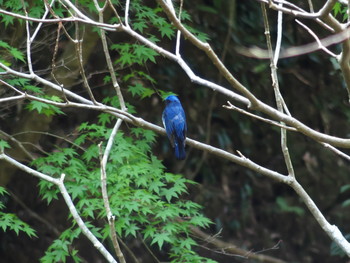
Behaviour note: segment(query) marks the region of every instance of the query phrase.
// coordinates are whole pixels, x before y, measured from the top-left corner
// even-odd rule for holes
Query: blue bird
[[[177,97],[173,95],[171,95],[167,97],[166,96],[165,101],[166,105],[164,110],[162,116],[163,125],[166,131],[168,137],[171,143],[172,147],[175,147],[175,155],[177,159],[182,160],[186,158],[185,146],[186,134],[187,130],[186,119],[185,113],[182,107],[181,103]]]

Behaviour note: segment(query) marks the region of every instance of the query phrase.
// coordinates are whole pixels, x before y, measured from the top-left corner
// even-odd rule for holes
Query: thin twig
[[[277,73],[277,64],[278,60],[279,50],[275,50],[274,55],[273,54],[270,33],[268,18],[266,8],[264,4],[261,4],[261,7],[263,15],[263,19],[264,23],[267,46],[270,56],[270,62],[271,72],[272,84],[274,91],[277,108],[282,113],[287,107],[283,107],[285,104],[279,88],[279,83]],[[295,177],[294,170],[288,148],[287,143],[287,133],[285,128],[281,128],[281,147],[287,169],[290,176]],[[283,25],[278,25],[278,35],[277,40],[281,42],[282,32],[282,26]],[[282,24],[282,17],[278,15],[278,24]],[[277,44],[276,49],[281,47],[281,44]],[[285,125],[285,122],[281,122],[282,125]],[[288,110],[287,114],[290,112]]]
[[[33,70],[31,55],[31,37],[30,32],[29,23],[28,19],[25,20],[26,30],[26,36],[27,34],[26,41],[26,46],[27,52],[26,50],[27,58],[27,63],[30,74],[31,73],[35,72]],[[23,7],[24,12],[26,17],[28,17],[28,13],[26,9],[25,2],[22,0],[21,0]]]
[[[106,60],[108,69],[112,80],[112,83],[118,97],[121,109],[125,112],[127,110],[121,90],[116,77],[115,74],[114,70],[113,65],[109,51],[105,32],[103,29],[100,29],[101,39]],[[94,0],[95,6],[98,12],[99,16],[99,22],[103,23],[104,19],[103,12],[104,8],[100,8],[96,0]],[[127,27],[128,25],[128,21],[127,23],[128,16],[127,11],[129,7],[127,5],[125,13],[125,21]]]
[[[336,58],[339,59],[339,55],[337,55],[328,49],[323,45],[321,41],[315,33],[308,27],[303,23],[300,20],[296,19],[295,21],[300,25],[306,30],[307,30],[310,35],[315,39],[319,46],[319,49],[323,50],[325,52],[331,56]]]
[[[181,31],[179,30],[177,30],[176,47],[175,54],[178,56],[180,56],[180,45],[181,35]],[[181,17],[183,5],[183,0],[181,0],[180,3],[180,5],[178,17],[179,21],[181,21]],[[168,1],[170,5],[171,3],[172,5],[172,1]]]
[[[80,70],[80,74],[83,80],[83,82],[84,86],[88,93],[91,100],[94,104],[97,104],[97,102],[93,94],[92,90],[88,81],[86,75],[84,67],[83,58],[83,48],[82,46],[83,42],[83,38],[80,39],[79,34],[79,28],[78,23],[75,23],[76,31],[76,39],[74,42],[74,43],[76,47],[76,51],[78,59],[78,63]]]
[[[114,139],[120,126],[122,122],[122,119],[118,119],[112,131],[105,150],[103,154],[102,147],[102,142],[98,145],[100,153],[100,161],[101,183],[101,189],[105,208],[110,229],[110,234],[113,245],[117,256],[121,263],[125,263],[126,262],[123,254],[121,250],[118,242],[117,237],[115,226],[115,217],[111,211],[109,200],[107,189],[107,178],[106,167],[108,158],[114,142]]]
[[[246,115],[262,121],[277,127],[279,127],[287,130],[296,132],[298,130],[293,127],[290,127],[285,125],[281,123],[276,122],[262,117],[254,114],[242,109],[237,107],[231,103],[232,102],[227,101],[228,105],[223,105],[224,108],[231,109]]]
[[[329,144],[325,143],[321,143],[323,146],[329,149],[336,154],[345,159],[348,161],[350,161],[350,156],[341,151],[334,147]]]
[[[285,261],[266,255],[257,254],[257,252],[252,252],[238,247],[233,244],[226,242],[223,241],[218,238],[217,235],[212,236],[207,234],[199,229],[195,227],[191,227],[191,233],[196,237],[201,239],[210,244],[221,251],[224,251],[223,255],[227,255],[241,257],[248,259],[256,260],[258,262],[281,263],[285,263]],[[202,247],[208,249],[206,245]],[[212,249],[208,250],[212,251]]]
[[[35,159],[32,154],[28,151],[27,150],[23,145],[23,143],[19,141],[16,138],[15,139],[13,134],[12,136],[1,130],[0,131],[0,139],[1,137],[3,138],[14,143],[17,147],[22,150],[25,155],[32,161]]]
[[[26,210],[31,217],[37,220],[47,226],[47,230],[48,229],[54,233],[57,237],[60,235],[60,231],[56,228],[56,226],[52,224],[44,218],[31,209],[15,194],[11,191],[9,191],[9,192],[11,196],[20,206]]]

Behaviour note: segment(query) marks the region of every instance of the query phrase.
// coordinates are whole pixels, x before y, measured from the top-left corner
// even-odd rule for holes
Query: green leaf
[[[164,221],[168,220],[170,218],[176,218],[174,217],[179,216],[179,214],[175,206],[167,206],[157,212],[156,217],[156,218],[160,218]]]
[[[191,218],[189,222],[193,225],[204,228],[210,226],[208,225],[212,224],[212,221],[203,215],[199,214],[200,215],[197,215]]]
[[[10,49],[11,46],[6,42],[1,40],[0,41],[0,47],[2,47],[6,49]]]
[[[17,60],[19,60],[23,62],[26,62],[24,56],[24,54],[16,48],[12,47],[9,50],[9,51],[13,57]]]
[[[5,195],[9,195],[9,194],[5,188],[1,186],[0,187],[0,194],[1,196]]]
[[[1,18],[0,21],[5,24],[5,28],[9,27],[7,26],[9,25],[13,25],[14,19],[14,17],[12,16],[1,14],[0,15]]]
[[[152,245],[156,243],[158,244],[160,250],[161,250],[164,243],[165,242],[170,242],[172,241],[170,237],[170,234],[166,232],[161,232],[163,233],[158,233],[154,234],[154,237],[151,243]]]
[[[144,20],[139,20],[138,22],[134,22],[133,25],[134,30],[138,31],[142,33],[143,33],[144,29],[147,28],[148,28],[148,27]]]
[[[45,11],[42,5],[38,6],[33,6],[27,11],[29,11],[29,15],[30,17],[41,18]]]
[[[128,86],[128,90],[132,95],[133,96],[137,95],[141,96],[143,93],[144,89],[145,89],[141,83],[138,82],[133,85]]]
[[[9,144],[5,141],[1,139],[0,140],[0,152],[2,152],[7,148],[11,148]]]
[[[296,206],[290,206],[287,202],[283,197],[277,197],[276,202],[280,209],[285,212],[291,212],[296,214],[300,216],[302,216],[305,212],[303,208]]]
[[[334,16],[337,16],[338,13],[341,13],[341,9],[342,9],[341,3],[337,2],[336,2],[333,7]]]
[[[22,88],[26,91],[28,91],[39,94],[43,94],[43,92],[41,88],[36,86],[28,85],[26,85]]]
[[[136,237],[137,233],[137,232],[140,228],[136,225],[134,224],[130,224],[127,228],[125,232],[126,236],[131,235],[134,237]]]
[[[350,189],[350,184],[346,184],[346,185],[341,186],[340,191],[340,193],[343,193]]]
[[[156,56],[158,56],[158,53],[152,49],[143,45],[134,45],[134,54],[136,59],[139,60],[139,64],[141,64],[146,62],[149,60],[154,63],[156,62],[155,59]]]
[[[157,229],[151,225],[148,225],[143,232],[144,236],[145,239],[149,238],[147,237],[153,238],[155,234],[157,231]]]
[[[115,119],[115,117],[110,114],[106,113],[101,113],[100,115],[99,113],[98,119],[98,123],[104,126],[107,124],[110,124],[112,119]]]
[[[350,205],[350,199],[345,200],[343,203],[342,201],[342,205],[341,203],[342,207],[346,207]]]
[[[194,246],[198,244],[191,238],[187,238],[182,240],[181,239],[180,246],[180,247],[190,250],[191,250],[192,246]]]
[[[170,203],[171,199],[174,197],[178,197],[178,195],[176,189],[172,188],[168,189],[164,189],[161,191],[161,195],[164,195],[167,201]]]
[[[166,24],[162,25],[163,26],[159,28],[159,30],[160,32],[162,37],[166,36],[167,38],[171,39],[175,34],[175,32],[173,28],[170,24]]]
[[[57,114],[63,114],[63,113],[58,107],[45,103],[38,101],[32,101],[25,107],[31,111],[37,110],[36,111],[41,114],[46,114],[44,115],[49,116]]]
[[[0,212],[0,227],[5,233],[8,229],[14,231],[18,236],[21,231],[30,237],[37,237],[37,236],[34,229],[33,229],[27,224],[18,218],[15,214],[7,213]]]

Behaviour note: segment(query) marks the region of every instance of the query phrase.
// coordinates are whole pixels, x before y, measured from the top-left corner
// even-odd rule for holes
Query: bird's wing
[[[163,125],[166,131],[168,137],[171,143],[172,147],[174,147],[174,127],[171,116],[173,112],[167,107],[166,107],[163,113],[162,118]]]

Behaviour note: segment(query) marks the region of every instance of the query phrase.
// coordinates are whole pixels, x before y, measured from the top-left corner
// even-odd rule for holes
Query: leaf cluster
[[[162,251],[166,245],[169,250],[169,256],[176,262],[205,262],[206,260],[195,253],[193,248],[197,243],[190,235],[190,227],[206,227],[212,222],[200,213],[201,206],[183,197],[187,190],[187,185],[195,183],[178,175],[165,172],[165,167],[151,152],[151,146],[156,140],[155,134],[151,131],[133,127],[128,135],[121,131],[117,133],[106,169],[108,177],[107,181],[109,198],[112,211],[116,218],[115,225],[117,233],[120,237],[138,238],[140,235],[148,244],[157,246]],[[94,222],[100,222],[107,218],[100,190],[101,186],[98,142],[105,141],[109,138],[111,129],[105,126],[106,122],[104,117],[100,123],[82,123],[78,130],[80,135],[76,139],[71,147],[59,149],[45,157],[36,159],[33,163],[41,172],[57,177],[62,173],[66,174],[66,186],[81,216],[90,222],[89,227],[96,236],[104,240],[108,238],[110,231],[109,226],[104,220],[104,226],[100,228],[94,226]],[[62,261],[69,253],[68,246],[74,241],[65,239],[61,237],[50,246],[41,262],[53,262],[60,256]],[[42,181],[39,184],[41,196],[49,203],[54,199],[58,198],[59,191],[48,182]],[[79,150],[83,147],[84,151]],[[71,230],[76,229],[72,226]]]
[[[7,213],[2,211],[5,207],[4,202],[3,204],[2,198],[6,195],[8,195],[8,193],[4,188],[0,186],[0,229],[4,232],[5,232],[9,230],[14,231],[18,236],[21,231],[30,237],[37,237],[36,232],[36,231],[27,224],[20,219],[15,214],[11,213]]]

